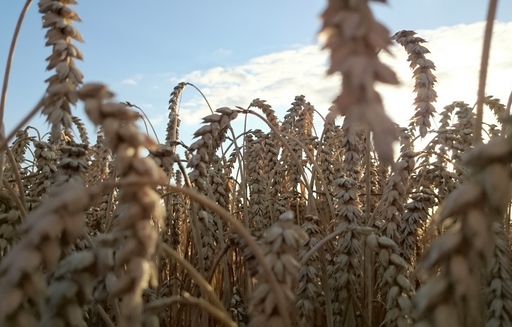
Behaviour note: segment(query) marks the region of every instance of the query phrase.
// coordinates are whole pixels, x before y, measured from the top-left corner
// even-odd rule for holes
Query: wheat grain
[[[52,124],[51,136],[53,142],[58,143],[62,128],[67,129],[71,129],[72,122],[71,107],[76,104],[76,98],[69,97],[52,91],[56,88],[64,88],[71,91],[76,90],[78,86],[82,84],[83,76],[81,72],[75,65],[75,59],[82,60],[83,56],[79,49],[71,41],[83,42],[82,38],[79,32],[72,24],[80,21],[78,14],[67,5],[74,4],[74,2],[65,0],[60,1],[46,0],[40,0],[38,4],[39,6],[39,12],[43,14],[43,27],[48,29],[46,36],[47,39],[46,46],[52,46],[52,53],[47,59],[48,63],[47,70],[55,69],[55,74],[47,79],[49,96],[45,102],[43,109],[43,114],[47,115],[47,121]]]
[[[89,141],[88,134],[85,124],[83,123],[81,119],[75,116],[72,116],[72,120],[76,127],[79,133],[80,139],[83,144],[88,145],[89,145]]]
[[[43,141],[35,141],[33,144],[35,148],[34,153],[35,164],[38,174],[34,175],[33,180],[29,182],[34,186],[27,189],[28,190],[27,199],[29,202],[29,207],[34,207],[38,205],[40,201],[44,199],[51,188],[52,184],[51,183],[53,175],[57,170],[57,163],[58,155],[55,146]]]
[[[322,322],[322,308],[325,301],[325,296],[320,285],[321,281],[321,268],[317,252],[307,262],[307,263],[299,268],[299,278],[297,290],[298,300],[296,304],[300,318],[299,325],[303,327],[310,326],[319,326]],[[298,259],[302,260],[308,251],[314,247],[323,236],[320,226],[320,222],[318,217],[307,214],[304,218],[304,222],[301,227],[307,236],[307,240],[302,243],[302,249],[298,254]]]
[[[278,123],[278,119],[276,115],[274,109],[273,111],[272,106],[266,103],[266,100],[262,100],[258,98],[253,100],[249,106],[249,108],[254,107],[259,108],[265,115],[267,119],[273,126],[279,130],[282,126]]]
[[[426,225],[428,217],[430,216],[429,211],[433,208],[436,203],[435,194],[430,188],[423,188],[416,193],[411,195],[411,201],[404,206],[405,211],[401,218],[400,231],[400,243],[401,255],[411,267],[416,266],[416,260],[422,252],[419,235]]]
[[[434,85],[437,81],[435,75],[431,72],[436,69],[434,63],[424,56],[430,51],[420,43],[427,42],[423,39],[415,36],[417,32],[404,30],[396,33],[392,38],[404,47],[408,54],[408,60],[410,63],[410,67],[413,71],[415,81],[414,92],[416,92],[416,97],[414,101],[415,109],[415,113],[411,121],[410,126],[412,129],[417,128],[422,138],[426,136],[429,128],[431,127],[431,119],[436,111],[432,103],[436,101],[437,97],[437,93],[434,89]]]
[[[43,305],[47,287],[45,277],[40,267],[44,265],[49,273],[53,271],[57,266],[63,250],[70,245],[82,234],[85,221],[84,216],[85,209],[89,206],[94,194],[86,190],[82,184],[72,182],[55,189],[52,193],[52,199],[43,203],[35,210],[29,214],[20,229],[22,240],[0,261],[0,325],[20,324],[24,321],[33,326],[43,312]]]
[[[327,72],[329,75],[339,71],[342,76],[342,89],[340,95],[335,99],[336,113],[343,116],[353,116],[352,123],[368,125],[374,136],[375,147],[380,158],[385,164],[391,164],[393,160],[392,142],[396,140],[396,134],[394,124],[385,113],[380,96],[373,87],[375,81],[391,84],[398,84],[398,79],[392,70],[379,61],[377,54],[380,50],[386,50],[390,42],[389,32],[384,26],[375,20],[366,2],[360,3],[348,0],[336,1],[331,0],[321,16],[323,23],[320,33],[320,37],[324,38],[324,48],[331,49],[330,66]]]
[[[335,219],[333,223],[336,224],[336,229],[344,231],[336,243],[333,271],[333,276],[329,278],[334,299],[333,298],[334,313],[334,325],[353,325],[357,324],[356,317],[356,312],[361,306],[361,291],[359,282],[361,275],[360,265],[361,245],[360,223],[362,219],[361,204],[358,199],[357,181],[349,177],[341,177],[334,181],[335,189],[335,197],[337,204]]]
[[[88,167],[88,159],[87,155],[88,149],[87,145],[70,143],[69,145],[64,145],[60,147],[61,155],[57,170],[54,177],[54,186],[57,187],[71,181],[78,183],[84,183],[83,176]]]
[[[111,281],[107,280],[110,296],[114,298],[121,298],[120,307],[121,315],[117,317],[119,326],[137,326],[141,323],[142,303],[141,298],[145,287],[157,284],[155,266],[153,261],[158,235],[155,226],[160,227],[163,211],[158,193],[149,185],[121,187],[119,193],[119,203],[116,209],[116,224],[113,233],[126,234],[127,238],[119,246],[116,250],[115,261],[115,269],[116,277]],[[78,93],[79,98],[84,101],[89,118],[96,124],[101,124],[104,130],[106,143],[111,149],[115,157],[117,174],[124,180],[160,181],[165,180],[165,174],[151,159],[140,157],[141,147],[153,148],[155,144],[137,129],[133,122],[139,117],[137,113],[128,109],[125,104],[106,102],[112,95],[105,86],[97,84],[86,84]]]
[[[486,304],[485,323],[485,327],[500,326],[509,326],[512,322],[512,283],[511,279],[512,273],[512,268],[509,259],[511,254],[510,252],[508,236],[505,232],[501,222],[493,222],[493,229],[496,239],[496,245],[494,251],[495,262],[486,279],[486,284],[484,290],[484,296]]]
[[[287,308],[288,314],[291,314],[295,298],[295,288],[297,285],[299,265],[296,258],[296,252],[299,245],[305,238],[304,232],[298,226],[293,224],[293,214],[289,211],[280,216],[278,222],[269,228],[262,240],[261,246],[267,262],[270,266],[278,282],[280,287],[286,298],[286,303],[282,303]],[[248,327],[276,327],[284,325],[284,318],[278,314],[276,300],[266,276],[261,270],[256,276],[257,284],[251,296],[251,306],[250,308],[251,320]]]
[[[171,145],[179,139],[179,128],[181,122],[179,118],[178,108],[178,104],[180,96],[187,84],[186,82],[181,82],[177,85],[176,85],[171,93],[169,101],[169,108],[168,106],[169,113],[166,138],[166,144]]]

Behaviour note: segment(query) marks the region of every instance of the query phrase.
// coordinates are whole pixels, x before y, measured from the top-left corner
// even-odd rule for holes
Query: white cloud
[[[322,113],[326,113],[332,101],[339,92],[339,77],[326,77],[325,72],[328,60],[328,52],[319,50],[319,46],[307,46],[280,52],[255,58],[242,65],[231,67],[218,67],[202,71],[193,71],[179,78],[180,81],[187,81],[200,88],[214,108],[224,106],[247,106],[254,97],[264,99],[278,111],[278,115],[281,119],[296,95],[304,94],[309,101]],[[484,26],[483,22],[469,25],[460,25],[432,30],[418,31],[418,35],[429,42],[423,44],[432,52],[426,56],[436,64],[438,101],[436,107],[439,112],[444,106],[458,99],[471,104],[475,103]],[[407,120],[413,116],[413,86],[412,75],[405,51],[398,45],[391,48],[394,57],[383,55],[382,60],[391,66],[398,74],[402,84],[397,87],[379,86],[388,112],[400,124],[407,125]],[[512,55],[512,23],[497,23],[494,28],[487,88],[487,93],[500,98],[505,102],[512,87]],[[201,97],[188,94],[181,106],[183,123],[196,124],[202,116],[209,114],[209,110]]]

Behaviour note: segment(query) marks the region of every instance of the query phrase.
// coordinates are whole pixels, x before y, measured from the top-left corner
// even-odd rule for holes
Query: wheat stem
[[[192,278],[196,281],[203,292],[212,302],[216,308],[223,311],[225,310],[222,304],[215,293],[211,285],[204,278],[188,261],[184,259],[174,250],[168,245],[160,241],[159,240],[159,245],[163,251],[170,256],[176,261],[190,274]],[[227,314],[227,312],[224,313]]]
[[[483,115],[483,108],[484,102],[486,81],[488,66],[494,21],[496,13],[497,4],[497,0],[490,0],[488,10],[484,38],[480,68],[477,98],[476,118],[476,122],[474,126],[474,144],[482,143],[481,134]]]
[[[225,312],[219,309],[202,299],[198,298],[192,296],[186,293],[181,296],[175,296],[159,299],[150,303],[146,305],[146,310],[156,311],[160,311],[166,307],[170,306],[176,303],[195,305],[200,307],[205,310],[225,325],[229,327],[235,327],[237,326]]]
[[[27,0],[24,5],[20,13],[11,42],[5,70],[4,75],[2,89],[0,100],[0,123],[3,122],[3,119],[7,94],[8,85],[9,81],[9,77],[15,50],[16,44],[23,21],[26,13],[32,2],[32,0]]]

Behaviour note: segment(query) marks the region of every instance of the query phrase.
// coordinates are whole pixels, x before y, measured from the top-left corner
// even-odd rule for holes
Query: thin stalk
[[[27,214],[26,208],[24,207],[15,191],[12,188],[6,180],[4,178],[3,183],[3,185],[6,189],[18,208],[19,209],[23,219]]]
[[[127,101],[123,102],[121,102],[129,107],[135,108],[139,110],[145,118],[146,119],[142,119],[143,122],[145,126],[147,136],[148,134],[149,136],[149,132],[147,124],[149,124],[152,130],[154,135],[157,142],[157,143],[161,144],[160,143],[158,136],[154,127],[149,118],[143,109],[142,109],[138,106]],[[145,122],[147,121],[148,123]]]
[[[231,247],[228,243],[219,254],[214,261],[212,265],[211,270],[207,278],[208,283],[211,283],[213,279],[215,272],[216,268],[219,264],[223,257],[228,251]]]
[[[480,68],[479,80],[477,97],[476,116],[476,121],[474,127],[474,145],[482,143],[482,129],[483,111],[485,92],[486,81],[489,59],[490,49],[495,16],[496,14],[497,0],[490,0],[488,10],[484,38]]]
[[[26,200],[24,187],[23,185],[21,176],[16,164],[16,161],[12,152],[11,149],[7,148],[6,151],[7,155],[12,167],[16,183],[17,183],[19,192],[19,195],[18,195],[22,208],[19,209],[24,212],[24,216],[26,215],[26,210],[28,210],[28,208]],[[0,181],[3,185],[3,173],[0,177],[1,181]]]
[[[95,307],[99,314],[100,315],[107,326],[108,327],[115,327],[115,325],[110,318],[101,305],[97,304],[96,305]]]
[[[373,251],[363,241],[364,265],[364,278],[363,283],[365,295],[365,299],[367,310],[368,326],[372,327],[373,305]],[[366,199],[365,218],[367,227],[371,227],[373,224],[372,217],[374,216],[370,214],[371,188],[371,179],[370,181],[371,172],[370,133],[367,129],[366,134],[366,147],[365,151],[366,157],[365,159],[366,163],[365,171],[366,179]]]
[[[190,275],[194,281],[198,284],[204,295],[204,296],[208,298],[216,308],[222,311],[226,314],[225,309],[215,293],[213,288],[195,268],[186,260],[181,257],[178,252],[177,252],[168,245],[160,241],[159,246],[163,251],[184,268]]]
[[[229,316],[201,298],[197,298],[186,293],[181,296],[173,296],[156,300],[147,304],[146,306],[146,310],[155,311],[163,311],[167,307],[175,303],[185,304],[196,305],[200,307],[209,313],[225,325],[229,327],[237,327],[236,323],[231,320]]]
[[[4,75],[2,87],[2,91],[0,99],[0,123],[3,122],[4,111],[7,93],[9,79],[12,63],[14,57],[14,53],[17,41],[22,24],[27,11],[31,4],[33,0],[26,0],[25,4],[20,13],[11,42]]]
[[[20,13],[11,42],[7,59],[0,98],[0,141],[2,141],[5,135],[4,125],[3,120],[4,116],[7,93],[10,73],[14,56],[14,53],[17,41],[22,24],[27,11],[31,4],[32,0],[27,0]],[[5,146],[0,146],[0,185],[4,184],[3,183],[3,175],[4,169],[5,155],[3,152]],[[6,146],[8,141],[11,138],[6,138]]]
[[[44,98],[42,98],[36,105],[21,121],[21,122],[17,124],[15,128],[6,137],[2,139],[3,135],[0,135],[0,152],[5,150],[7,147],[8,143],[15,135],[17,131],[23,128],[28,122],[39,110],[43,105]]]

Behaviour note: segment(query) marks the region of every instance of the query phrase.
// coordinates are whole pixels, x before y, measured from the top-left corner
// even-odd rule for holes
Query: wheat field
[[[83,41],[77,25],[80,8],[74,0],[39,0],[38,5],[51,54],[45,61],[51,73],[44,96],[21,122],[2,124],[1,143],[0,242],[0,327],[156,326],[325,327],[430,326],[512,326],[512,298],[510,224],[511,103],[486,95],[485,82],[496,1],[490,0],[484,41],[478,98],[475,106],[459,100],[436,107],[436,72],[423,39],[413,31],[390,32],[374,18],[367,1],[329,0],[322,15],[320,37],[331,58],[327,73],[343,76],[340,91],[328,113],[316,109],[304,95],[296,95],[284,117],[278,117],[269,102],[255,98],[248,107],[219,107],[204,117],[191,145],[180,139],[180,100],[184,89],[194,81],[178,83],[170,93],[165,143],[159,144],[139,126],[145,118],[134,104],[115,102],[113,93],[105,83],[83,83],[84,75],[75,64],[84,57],[78,46]],[[379,60],[378,52],[385,52],[392,42],[400,44],[408,56],[416,96],[409,126],[397,126],[387,115],[375,83],[399,84],[394,71]],[[0,120],[4,117],[9,70],[15,47],[11,47],[0,102]],[[265,129],[234,130],[232,121],[247,120],[262,122]],[[50,129],[42,132],[29,125],[30,117],[42,112]],[[97,131],[93,136],[75,108],[81,107]],[[29,0],[22,11],[13,39],[17,38]],[[492,113],[493,121],[483,122],[483,111]],[[322,131],[314,127],[315,120],[322,121]]]

